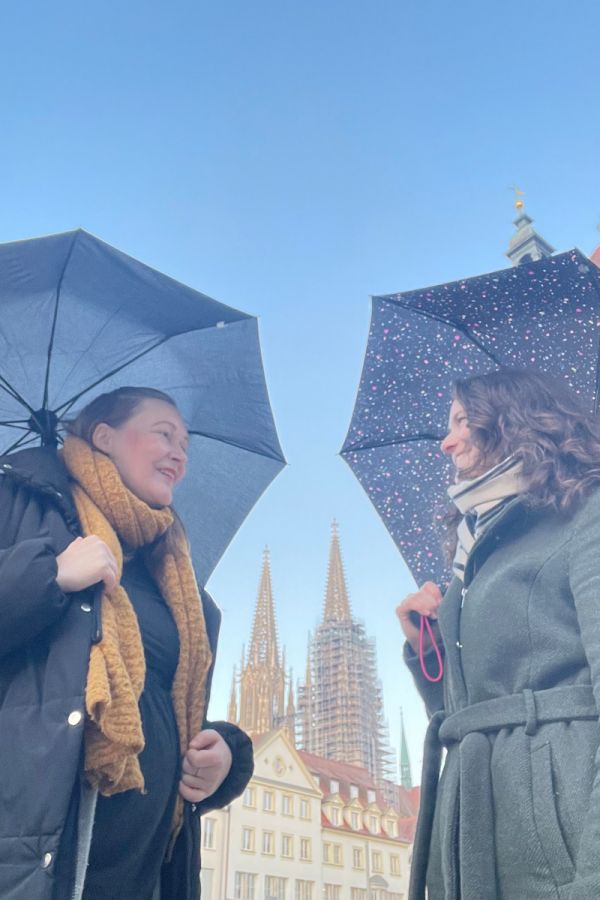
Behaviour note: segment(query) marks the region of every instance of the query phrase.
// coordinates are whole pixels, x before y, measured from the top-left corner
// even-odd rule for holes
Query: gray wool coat
[[[600,900],[600,888],[600,490],[596,490],[568,517],[546,510],[530,510],[520,498],[511,501],[496,522],[476,541],[466,568],[464,586],[456,577],[450,584],[439,609],[439,626],[444,644],[445,670],[442,683],[430,684],[421,673],[419,660],[407,644],[404,656],[431,716],[425,751],[421,809],[413,857],[410,900],[545,900]],[[429,672],[436,672],[431,650],[426,657]],[[443,746],[447,751],[440,777]]]

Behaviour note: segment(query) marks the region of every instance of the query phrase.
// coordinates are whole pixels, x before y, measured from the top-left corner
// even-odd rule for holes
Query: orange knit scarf
[[[85,770],[88,781],[106,796],[132,789],[144,790],[144,781],[138,757],[145,744],[138,702],[144,686],[145,659],[138,621],[126,592],[119,583],[111,592],[104,590],[102,597],[102,640],[91,649],[86,688]],[[117,561],[119,580],[122,574],[123,556],[121,541],[129,548],[138,548],[151,543],[164,534],[174,520],[171,509],[152,509],[125,487],[113,462],[103,453],[93,450],[86,441],[70,436],[65,441],[62,457],[74,481],[73,496],[84,536],[97,535],[109,546]],[[189,742],[201,729],[206,699],[206,678],[212,659],[200,596],[187,544],[183,542],[164,556],[161,566],[153,574],[174,618],[179,636],[179,659],[171,691],[182,756],[187,751]],[[172,842],[180,829],[183,816],[183,802],[179,794],[172,824]]]

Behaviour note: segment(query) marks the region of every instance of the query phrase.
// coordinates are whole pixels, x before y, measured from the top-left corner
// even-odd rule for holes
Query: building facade
[[[403,900],[407,897],[410,848],[414,830],[417,798],[414,793],[399,788],[398,801],[393,807],[388,804],[369,773],[361,768],[325,759],[295,749],[283,728],[255,739],[255,773],[243,796],[226,808],[209,813],[202,818],[202,900]]]

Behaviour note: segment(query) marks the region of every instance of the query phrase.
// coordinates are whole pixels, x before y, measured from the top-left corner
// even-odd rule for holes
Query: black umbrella
[[[369,338],[362,376],[351,424],[341,453],[364,488],[400,550],[418,584],[428,578],[442,585],[450,576],[440,550],[440,533],[435,521],[448,505],[445,490],[452,480],[450,465],[439,451],[439,441],[445,433],[451,397],[450,390],[452,379],[505,366],[537,369],[564,379],[582,398],[588,409],[596,411],[599,400],[600,270],[576,249],[564,254],[490,274],[412,292],[374,297]]]
[[[259,496],[285,464],[271,412],[262,365],[256,319],[185,286],[114,249],[82,230],[46,237],[0,245],[0,450],[6,453],[38,443],[54,445],[61,440],[61,419],[72,415],[96,395],[123,385],[156,387],[172,395],[191,431],[188,474],[174,502],[189,532],[198,577],[204,583]]]

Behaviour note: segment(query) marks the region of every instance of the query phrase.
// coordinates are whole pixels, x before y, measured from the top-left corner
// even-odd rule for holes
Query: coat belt
[[[419,817],[412,858],[409,900],[425,900],[426,874],[432,835],[434,813],[443,747],[462,742],[470,735],[483,735],[497,732],[503,728],[524,727],[526,735],[534,735],[539,725],[559,721],[584,720],[598,720],[599,714],[590,685],[568,685],[539,691],[524,690],[520,693],[498,697],[471,705],[447,716],[443,711],[436,712],[431,718],[425,739]],[[483,751],[483,745],[478,742],[465,755],[464,765],[475,763],[472,751]],[[495,898],[495,876],[490,874],[482,881],[490,886],[489,900]],[[460,828],[470,828],[466,809],[459,813]],[[486,760],[480,759],[475,767],[483,777]],[[482,816],[478,823],[472,823],[481,833],[486,811],[481,809]],[[457,880],[456,891],[458,897],[460,873],[457,866],[454,875]],[[475,777],[476,772],[461,772],[466,778]],[[489,813],[492,817],[491,783],[489,783],[490,807]],[[493,865],[493,853],[486,863]],[[470,900],[467,890],[464,900]]]

